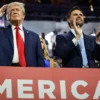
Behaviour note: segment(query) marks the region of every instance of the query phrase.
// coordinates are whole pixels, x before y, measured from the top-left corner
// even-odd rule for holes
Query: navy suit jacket
[[[57,35],[56,40],[56,50],[57,56],[61,57],[63,62],[63,67],[67,67],[78,68],[82,67],[82,58],[79,46],[79,43],[76,47],[72,41],[73,38],[75,37],[71,31],[66,34]],[[100,61],[100,52],[99,54],[100,50],[100,45],[96,44],[96,40],[94,36],[90,36],[83,34],[85,47],[87,56],[88,62],[89,67],[93,68],[97,68],[97,66],[94,60],[96,59]]]
[[[39,37],[38,34],[35,33],[25,29],[26,28],[23,28],[24,32],[25,40],[25,54],[27,66],[34,67],[40,67],[44,66],[44,58],[42,52],[42,50]],[[11,26],[9,26],[5,28],[0,28],[0,66],[9,66],[13,63],[12,62],[14,51],[13,36],[11,28]]]

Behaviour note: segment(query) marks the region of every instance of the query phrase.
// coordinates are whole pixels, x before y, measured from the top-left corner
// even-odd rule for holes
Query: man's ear
[[[25,15],[24,13],[23,20],[25,19]]]

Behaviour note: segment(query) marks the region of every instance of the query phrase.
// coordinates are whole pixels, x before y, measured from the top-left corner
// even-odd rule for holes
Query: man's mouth
[[[79,21],[77,22],[82,22],[82,19],[79,18],[75,20]]]
[[[16,14],[13,14],[13,16],[18,17],[20,15]]]

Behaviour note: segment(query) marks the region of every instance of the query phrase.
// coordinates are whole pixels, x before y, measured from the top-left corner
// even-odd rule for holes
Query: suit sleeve
[[[94,51],[94,55],[96,60],[100,61],[100,45],[98,44],[97,43]]]
[[[38,67],[44,67],[45,66],[44,63],[44,59],[41,46],[40,40],[38,35],[37,37],[37,55]]]
[[[75,46],[73,42],[71,41],[73,40],[67,39],[69,38],[62,36],[64,35],[57,35],[56,40],[56,50],[57,56],[62,57],[60,58],[65,58],[66,56],[69,57],[75,49]]]
[[[93,46],[92,46],[88,48],[92,49],[92,47],[94,47],[93,50],[93,55],[94,59],[97,59],[95,60],[100,61],[100,44],[97,44],[96,41],[96,37],[92,36],[91,39],[90,44],[91,42]]]

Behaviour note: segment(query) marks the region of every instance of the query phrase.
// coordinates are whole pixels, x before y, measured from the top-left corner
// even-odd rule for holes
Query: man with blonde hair
[[[4,14],[7,9],[7,11],[6,13],[7,19],[10,23],[10,25],[4,28],[0,28],[0,66],[21,66],[26,67],[30,66],[35,67],[40,67],[44,66],[44,64],[42,50],[39,37],[37,34],[24,28],[22,24],[23,22],[25,17],[25,13],[24,4],[19,2],[12,2],[12,3],[5,5],[4,6],[0,8],[0,16],[1,18]]]

